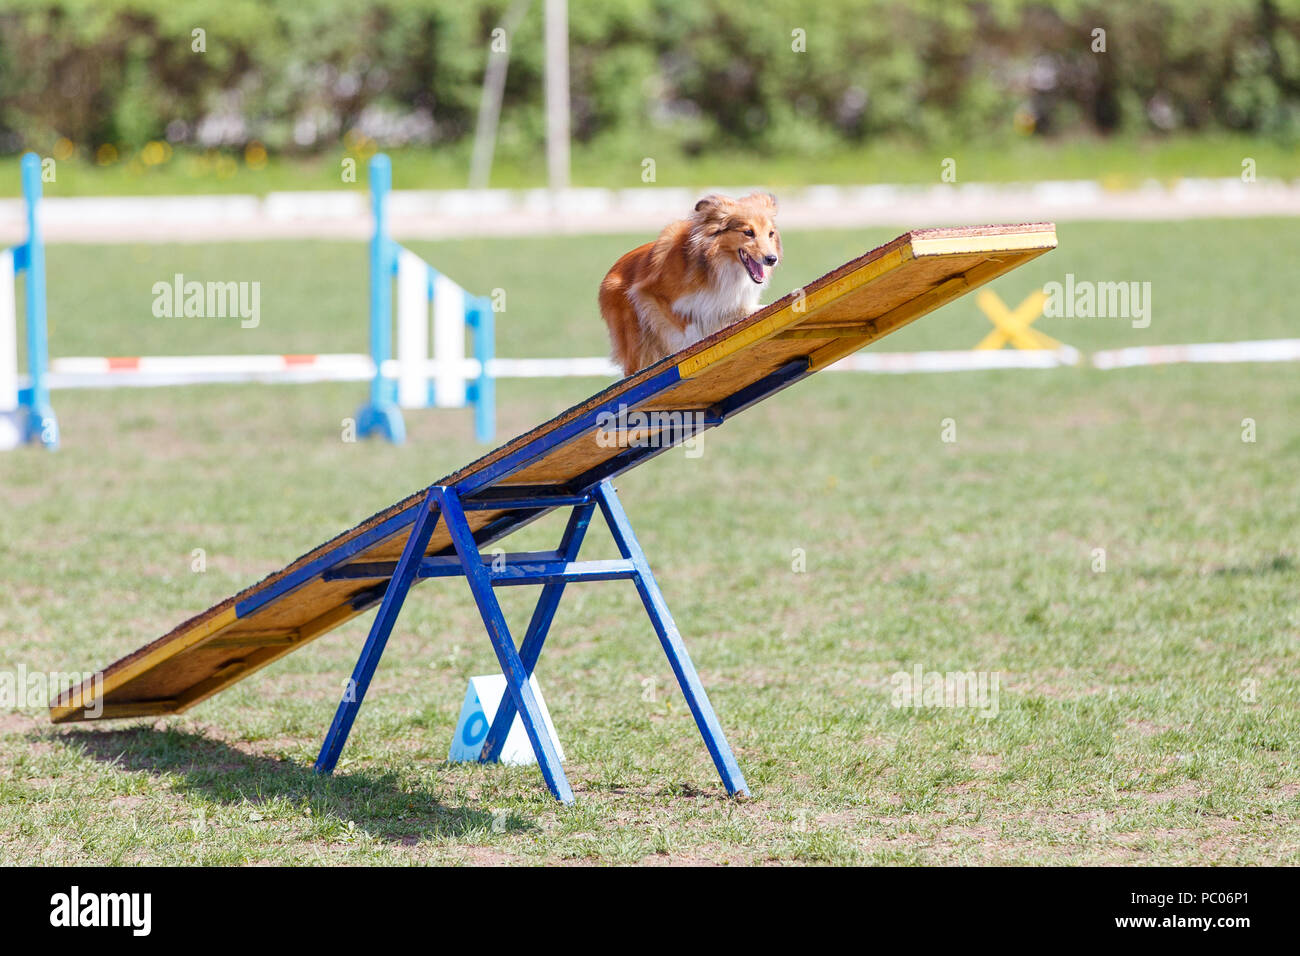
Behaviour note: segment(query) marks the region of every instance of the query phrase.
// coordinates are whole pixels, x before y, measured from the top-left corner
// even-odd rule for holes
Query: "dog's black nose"
[[[773,266],[778,262],[777,256],[773,255],[766,255],[764,259],[765,264],[769,266]]]

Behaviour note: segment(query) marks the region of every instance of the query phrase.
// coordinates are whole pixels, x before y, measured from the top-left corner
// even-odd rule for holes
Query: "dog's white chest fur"
[[[741,265],[725,269],[716,283],[703,290],[680,297],[671,304],[675,313],[688,320],[685,344],[690,345],[758,309],[760,295],[764,286],[754,283]]]

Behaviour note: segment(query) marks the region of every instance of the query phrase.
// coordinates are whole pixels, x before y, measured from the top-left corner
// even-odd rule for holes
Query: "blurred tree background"
[[[798,5],[771,0],[569,0],[572,126],[574,144],[666,144],[690,156],[725,147],[800,152],[894,139],[920,143],[1005,138],[1009,133],[1045,137],[1240,131],[1290,144],[1300,138],[1300,0],[1060,0],[826,0]],[[382,147],[463,145],[472,135],[492,30],[504,16],[506,0],[191,0],[4,0],[0,20],[0,154],[62,145],[92,159],[148,146],[261,149],[273,156],[312,155],[359,136]],[[543,140],[542,1],[534,0],[513,38],[500,131],[501,150],[538,151]]]

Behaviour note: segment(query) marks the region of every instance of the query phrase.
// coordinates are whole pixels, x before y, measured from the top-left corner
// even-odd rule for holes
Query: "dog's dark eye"
[[[774,235],[774,231],[770,231],[769,234],[769,238],[772,238]]]
[[[756,235],[753,229],[745,229],[742,233],[746,236],[752,238]]]

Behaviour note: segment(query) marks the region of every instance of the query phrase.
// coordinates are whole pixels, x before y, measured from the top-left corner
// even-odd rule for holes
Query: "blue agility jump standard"
[[[28,152],[21,158],[21,176],[26,238],[24,242],[0,253],[0,267],[9,273],[3,279],[5,291],[0,306],[0,360],[0,414],[11,419],[18,443],[38,443],[53,451],[59,445],[59,428],[50,400],[47,374],[49,357],[45,271],[45,251],[40,218],[40,201],[42,193],[42,165],[39,155]],[[27,370],[27,383],[21,386],[17,376],[15,280],[24,273],[26,278],[24,294],[24,316]]]
[[[391,162],[385,154],[377,154],[369,161],[368,170],[373,229],[370,242],[369,345],[374,368],[369,397],[356,416],[358,437],[377,435],[397,444],[405,441],[406,427],[401,408],[473,406],[477,440],[488,443],[495,434],[495,381],[492,374],[495,345],[494,314],[491,299],[470,294],[390,237],[389,200],[392,184]],[[464,338],[467,331],[473,341],[472,373],[465,369]],[[431,377],[427,366],[432,361],[438,369]],[[429,305],[433,306],[432,338],[430,332]],[[398,297],[395,303],[392,288],[397,279]]]
[[[406,438],[403,408],[473,408],[476,439],[488,443],[495,435],[495,317],[492,299],[471,294],[390,237],[389,203],[392,179],[390,158],[380,153],[369,162],[369,191],[373,222],[369,248],[368,354],[372,367],[368,397],[356,415],[357,436],[379,435],[399,444]],[[20,161],[26,240],[11,249],[0,250],[0,450],[31,441],[55,449],[59,443],[59,426],[51,406],[45,256],[41,225],[42,159],[29,152]],[[16,278],[26,275],[24,315],[27,374],[25,383],[18,378]],[[472,353],[466,355],[466,338],[472,342]],[[183,380],[162,380],[166,384],[180,384]],[[68,386],[66,372],[59,384]]]

